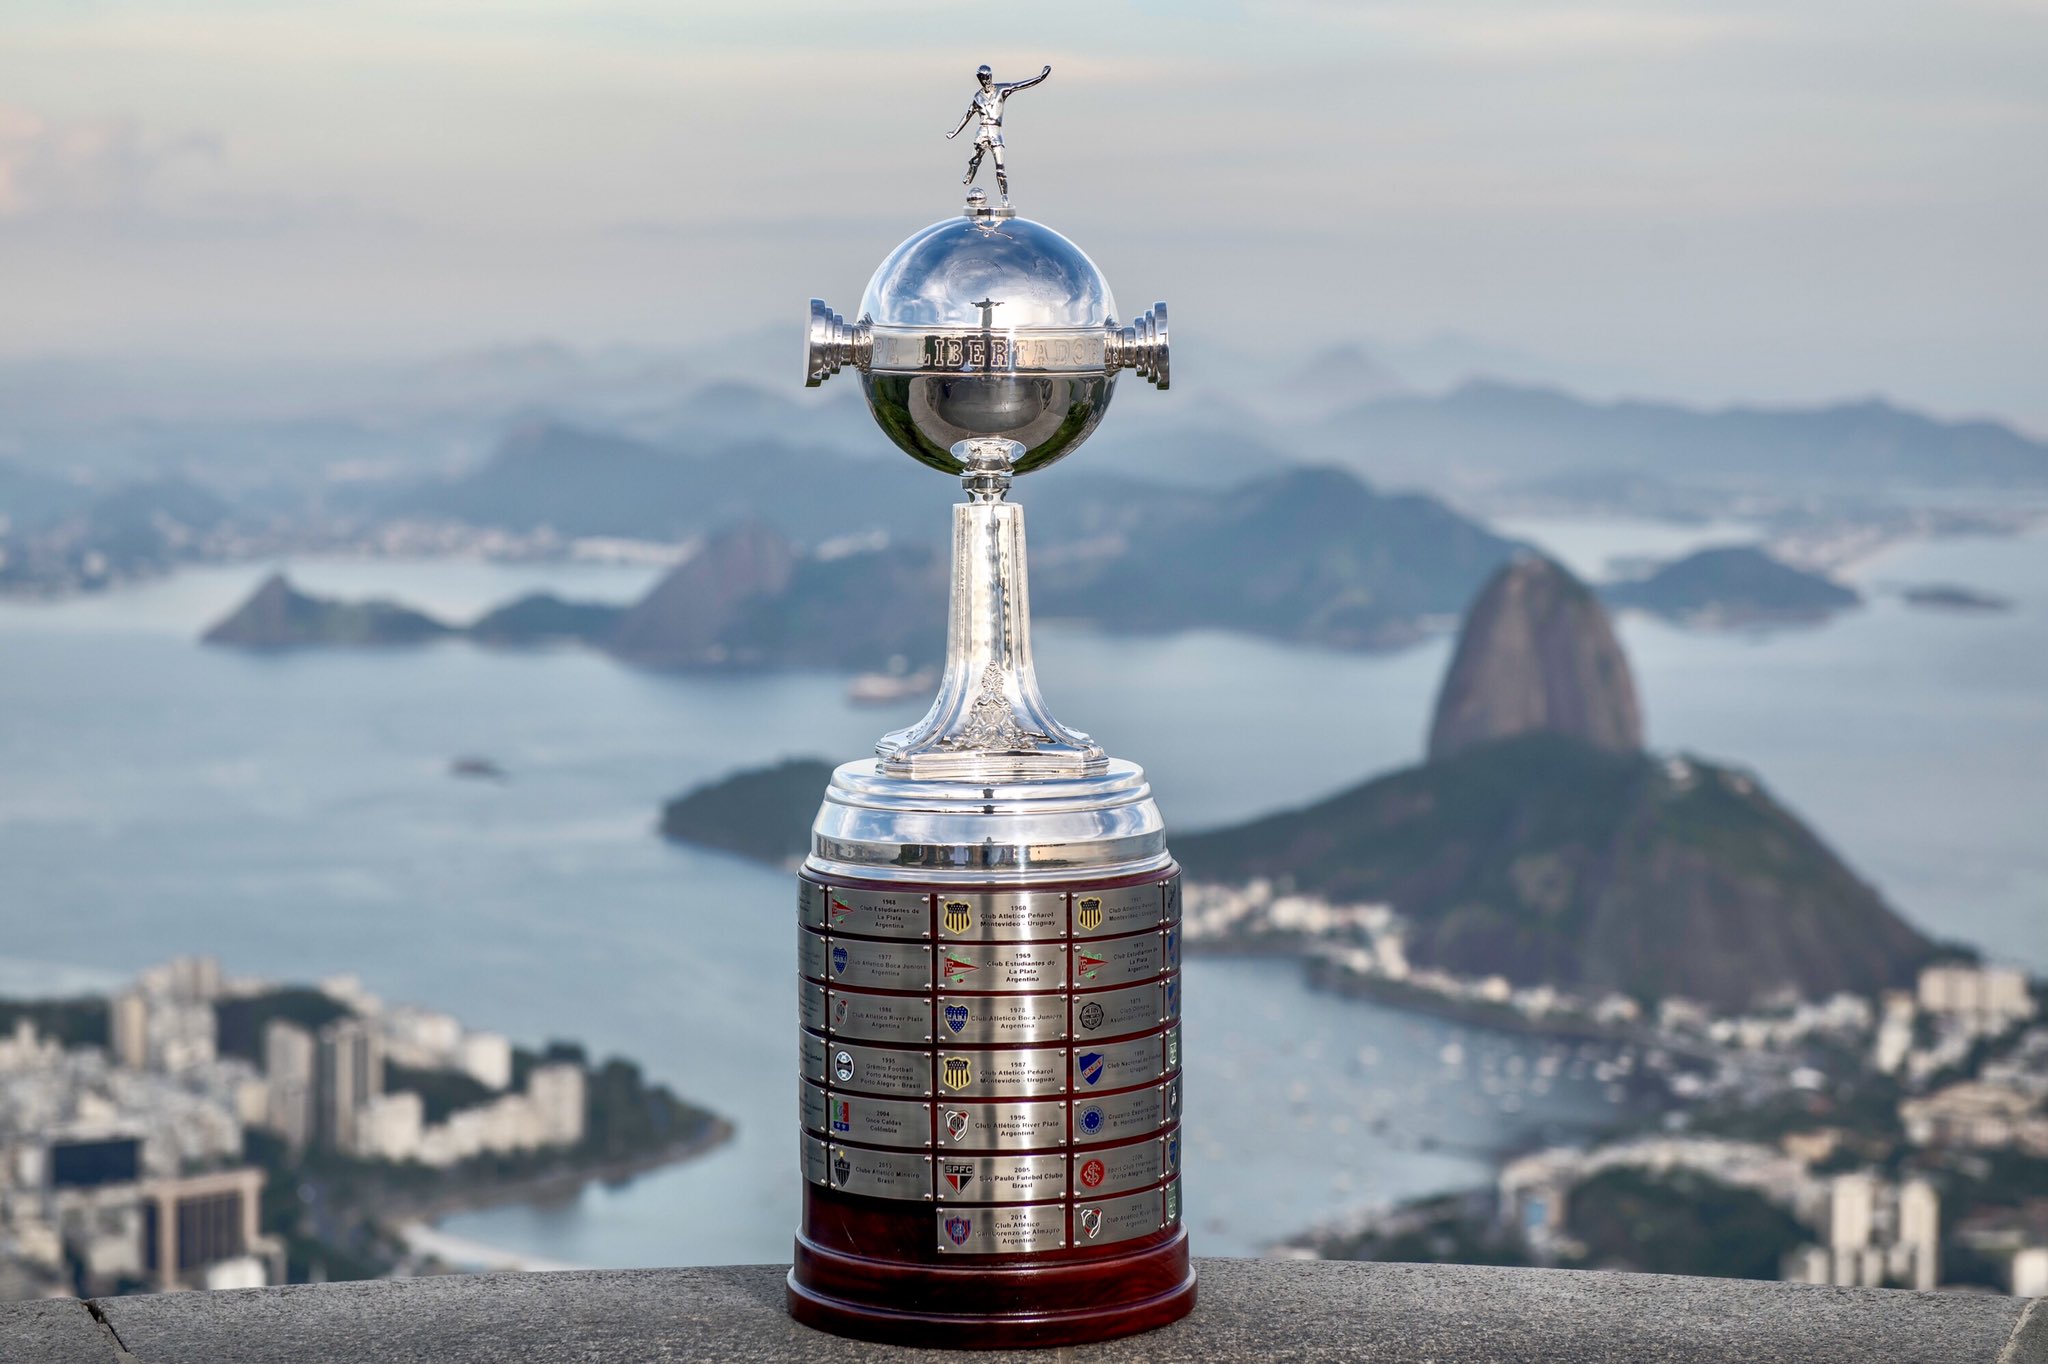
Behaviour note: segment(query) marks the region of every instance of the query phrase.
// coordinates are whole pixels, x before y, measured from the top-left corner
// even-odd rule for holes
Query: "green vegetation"
[[[26,1001],[0,1000],[0,1034],[11,1034],[19,1019],[27,1019],[42,1038],[58,1040],[66,1047],[91,1046],[106,1047],[109,1043],[109,1001],[103,997],[76,998]]]
[[[1176,839],[1176,851],[1191,878],[1239,883],[1254,877],[1343,902],[1389,902],[1410,921],[1409,955],[1418,965],[1594,991],[1610,988],[1649,1002],[1673,993],[1735,1008],[1787,987],[1811,998],[1845,990],[1867,993],[1904,983],[1935,950],[1750,776],[1692,759],[1674,766],[1642,754],[1610,752],[1558,734],[1534,733],[1464,749],[1436,762],[1382,776],[1315,805],[1213,833]]]
[[[458,1070],[414,1068],[387,1061],[384,1067],[385,1090],[417,1093],[422,1101],[424,1121],[430,1124],[445,1122],[452,1113],[461,1109],[487,1105],[498,1095],[466,1072]]]
[[[217,1048],[221,1055],[240,1056],[261,1066],[264,1031],[272,1019],[287,1021],[313,1032],[339,1019],[352,1016],[351,1010],[321,990],[308,987],[285,987],[254,995],[222,1000],[215,1004],[218,1035]]]
[[[1575,1187],[1568,1200],[1567,1229],[1586,1249],[1570,1263],[1575,1267],[1771,1280],[1778,1279],[1782,1257],[1811,1237],[1791,1215],[1752,1191],[1728,1186],[1691,1170],[1658,1175],[1636,1169],[1618,1168],[1601,1172]]]
[[[733,774],[667,802],[662,814],[661,831],[668,838],[743,855],[764,862],[778,863],[803,856],[807,849],[810,824],[833,770],[832,765],[818,759],[790,759],[776,766]]]

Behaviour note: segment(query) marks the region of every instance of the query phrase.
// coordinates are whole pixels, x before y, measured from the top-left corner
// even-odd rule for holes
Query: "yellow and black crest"
[[[965,1089],[972,1081],[972,1066],[969,1058],[962,1056],[951,1056],[944,1058],[942,1068],[942,1081],[947,1088],[956,1091]]]
[[[1091,932],[1099,928],[1103,920],[1102,899],[1098,896],[1080,897],[1077,903],[1076,922],[1080,930]]]
[[[946,931],[955,934],[966,933],[972,926],[972,916],[969,902],[962,900],[947,900],[943,906],[943,921]]]

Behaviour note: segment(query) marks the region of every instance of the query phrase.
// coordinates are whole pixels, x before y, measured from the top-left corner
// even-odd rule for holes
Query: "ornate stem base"
[[[1076,1344],[1146,1330],[1191,1311],[1196,1291],[1181,1210],[1180,906],[1178,873],[1165,870],[1086,881],[982,886],[804,876],[800,890],[800,1120],[805,1202],[789,1284],[789,1310],[799,1321],[839,1333],[888,1342],[959,1348]]]

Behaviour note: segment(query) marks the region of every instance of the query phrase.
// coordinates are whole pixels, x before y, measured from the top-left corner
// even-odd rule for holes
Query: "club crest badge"
[[[850,1175],[851,1167],[850,1161],[843,1149],[835,1148],[833,1153],[832,1170],[834,1185],[844,1187]]]
[[[1090,1001],[1082,1006],[1078,1014],[1078,1021],[1081,1028],[1092,1031],[1101,1026],[1105,1016],[1103,1008],[1099,1002]]]
[[[842,923],[854,913],[853,908],[834,895],[830,900],[830,911],[832,924],[836,927]]]
[[[970,1011],[967,1005],[948,1004],[944,1008],[944,1020],[949,1029],[956,1035],[961,1033],[969,1020]]]
[[[944,1124],[950,1139],[957,1142],[965,1135],[969,1125],[969,1115],[962,1110],[947,1109],[944,1115]]]
[[[956,985],[979,970],[979,966],[969,957],[950,951],[945,955],[943,971],[947,985]]]
[[[843,1050],[836,1053],[833,1058],[833,1074],[840,1082],[848,1082],[854,1077],[854,1060],[849,1052]]]
[[[850,1103],[840,1099],[834,1103],[831,1124],[832,1130],[836,1132],[851,1132],[851,1116]]]
[[[1099,1187],[1106,1176],[1106,1166],[1101,1159],[1090,1159],[1082,1165],[1077,1177],[1079,1182],[1083,1187],[1091,1189]]]
[[[1099,1052],[1085,1052],[1077,1060],[1080,1077],[1088,1086],[1095,1086],[1103,1076],[1105,1067],[1105,1057]]]
[[[843,995],[835,996],[833,1008],[833,1028],[842,1030],[850,1013],[850,997]]]
[[[942,1065],[942,1080],[947,1088],[957,1091],[967,1088],[972,1082],[972,1064],[969,1058],[962,1056],[952,1056],[944,1058]]]
[[[1081,1111],[1075,1120],[1077,1128],[1083,1133],[1092,1134],[1099,1132],[1103,1128],[1105,1120],[1102,1109],[1097,1106],[1091,1105]]]
[[[1178,928],[1171,928],[1166,931],[1165,938],[1165,956],[1169,968],[1178,967],[1180,963],[1180,932]]]
[[[1177,1132],[1167,1139],[1165,1148],[1166,1168],[1168,1173],[1178,1172],[1180,1165],[1180,1138]]]
[[[843,946],[834,946],[831,953],[831,959],[834,975],[843,975],[849,963],[849,953],[847,948]]]
[[[1077,902],[1076,922],[1081,931],[1092,932],[1099,928],[1103,921],[1102,899],[1098,896],[1081,897]]]
[[[956,1246],[965,1244],[972,1232],[972,1218],[956,1216],[947,1219],[944,1224],[944,1230],[949,1240]]]
[[[950,1188],[956,1192],[964,1190],[972,1181],[974,1173],[973,1165],[966,1163],[948,1163],[943,1166],[943,1177]]]
[[[1084,1236],[1091,1241],[1100,1234],[1103,1222],[1103,1215],[1100,1208],[1092,1207],[1081,1210],[1079,1217],[1079,1226]]]
[[[1078,976],[1084,980],[1096,979],[1101,968],[1106,965],[1106,958],[1094,954],[1084,949],[1078,952]]]
[[[972,926],[972,916],[969,902],[962,900],[950,900],[943,903],[943,923],[947,931],[954,934],[965,934]]]

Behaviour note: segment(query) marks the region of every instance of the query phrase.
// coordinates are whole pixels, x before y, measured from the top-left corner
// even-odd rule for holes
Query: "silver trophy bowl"
[[[1163,390],[1169,381],[1166,311],[1163,302],[1128,326],[1121,325],[1108,281],[1081,248],[1048,226],[989,205],[978,190],[970,192],[964,214],[928,226],[898,245],[877,268],[862,297],[859,320],[851,325],[813,299],[806,355],[806,383],[816,385],[848,363],[856,365],[874,418],[890,439],[912,457],[943,472],[961,476],[969,467],[961,447],[975,441],[1014,442],[1008,471],[1019,475],[1050,464],[1076,448],[1095,430],[1108,406],[1119,370],[1131,368]]]

